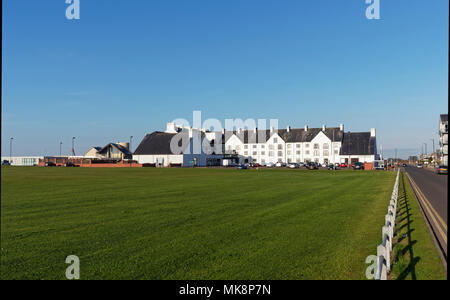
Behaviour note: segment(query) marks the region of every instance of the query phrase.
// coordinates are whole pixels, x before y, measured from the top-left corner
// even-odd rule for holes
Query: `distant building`
[[[84,158],[90,158],[109,159],[117,160],[132,159],[132,154],[129,150],[129,143],[123,142],[124,143],[118,142],[120,143],[111,143],[103,147],[93,147],[85,154]]]
[[[440,164],[443,165],[448,166],[448,114],[443,114],[441,115],[440,116],[439,127],[440,143],[439,141],[440,147],[439,154]]]
[[[2,163],[3,161],[7,161],[13,166],[37,166],[39,163],[39,159],[43,159],[43,157],[35,156],[14,157],[12,157],[10,158],[9,156],[7,157],[1,157]]]
[[[408,160],[409,164],[416,164],[418,161],[418,157],[416,156],[409,156]]]
[[[99,151],[103,148],[101,147],[92,147],[84,156],[84,157],[89,158],[99,158],[100,156]]]
[[[225,165],[225,161],[229,159],[233,160],[237,159],[237,163],[255,163],[264,164],[282,162],[286,163],[303,162],[315,162],[323,164],[332,163],[347,163],[364,162],[371,163],[378,159],[376,143],[376,131],[373,127],[369,132],[344,132],[344,125],[334,128],[328,128],[324,125],[320,128],[310,128],[306,126],[300,129],[295,128],[260,130],[256,129],[250,130],[238,129],[234,131],[211,132],[192,128],[184,128],[168,122],[166,132],[154,132],[145,136],[133,155],[133,159],[142,164],[153,164],[163,166],[175,165],[186,166],[202,166]],[[177,154],[171,152],[171,140],[182,131],[189,131],[189,142],[184,146],[184,150]],[[203,153],[193,154],[193,144],[200,145],[204,143],[214,145],[221,139],[221,145],[215,145],[223,150],[217,153]]]

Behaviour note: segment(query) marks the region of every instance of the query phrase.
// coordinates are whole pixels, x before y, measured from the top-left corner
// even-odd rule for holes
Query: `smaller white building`
[[[4,156],[0,158],[3,164],[4,161],[8,161],[12,166],[37,166],[39,162],[39,159],[43,159],[45,157],[41,156],[32,156],[14,157]]]

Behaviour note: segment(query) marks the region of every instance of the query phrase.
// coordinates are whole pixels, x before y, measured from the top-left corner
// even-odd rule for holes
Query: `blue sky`
[[[76,150],[80,155],[90,147],[129,139],[133,134],[135,147],[145,134],[157,130],[164,130],[166,122],[178,118],[192,119],[192,111],[201,110],[204,118],[279,119],[279,126],[303,127],[306,123],[311,127],[345,125],[347,131],[367,131],[372,127],[377,128],[378,142],[388,152],[397,147],[400,156],[417,153],[424,141],[431,150],[431,139],[438,143],[437,131],[439,114],[448,112],[448,0],[381,0],[381,20],[368,20],[365,16],[365,0],[338,1],[332,0],[135,0],[131,1],[81,0],[81,20],[65,19],[65,0],[3,1],[2,84],[2,155],[9,155],[9,138],[14,137],[13,155],[54,155],[59,153],[59,141],[63,142],[63,154],[69,153],[72,136],[76,136]]]

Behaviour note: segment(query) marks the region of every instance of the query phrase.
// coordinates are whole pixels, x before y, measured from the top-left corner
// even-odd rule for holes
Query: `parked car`
[[[304,167],[305,165],[305,163],[301,162],[299,163],[299,167]]]
[[[340,166],[340,168],[347,168],[347,164],[345,163],[341,163]]]
[[[357,162],[353,164],[353,169],[356,170],[364,170],[364,163],[360,162]]]
[[[274,163],[267,163],[266,167],[271,168],[273,168],[275,166]]]
[[[441,165],[436,169],[436,173],[439,174],[448,174],[448,166],[445,166]]]
[[[421,164],[419,164],[418,163],[417,168],[423,168],[423,165]]]
[[[2,163],[2,165],[6,166],[10,166],[11,165],[9,161],[7,160],[3,160]]]
[[[318,165],[317,164],[313,162],[309,162],[308,164],[307,162],[306,168],[310,170],[316,170],[318,169]]]
[[[287,166],[292,169],[299,168],[299,164],[295,163],[292,163]]]
[[[243,164],[241,165],[240,165],[236,168],[239,170],[248,169],[247,165]]]
[[[57,165],[55,163],[51,162],[46,162],[45,165],[47,167],[54,167]]]
[[[328,165],[328,170],[336,170],[336,166],[335,165],[331,163],[331,164]]]

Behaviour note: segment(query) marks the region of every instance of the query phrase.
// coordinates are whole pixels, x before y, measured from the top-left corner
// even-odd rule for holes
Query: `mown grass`
[[[390,278],[398,280],[443,280],[447,278],[446,272],[433,241],[429,230],[427,227],[419,206],[411,187],[405,174],[403,172],[400,177],[399,188],[399,197],[396,228],[393,251],[392,255],[394,264]]]
[[[366,257],[375,254],[395,178],[393,172],[353,171],[260,170],[208,169],[131,169],[39,168],[2,168],[1,185],[1,279],[65,279],[65,257],[73,254],[80,257],[82,279],[365,279]]]

